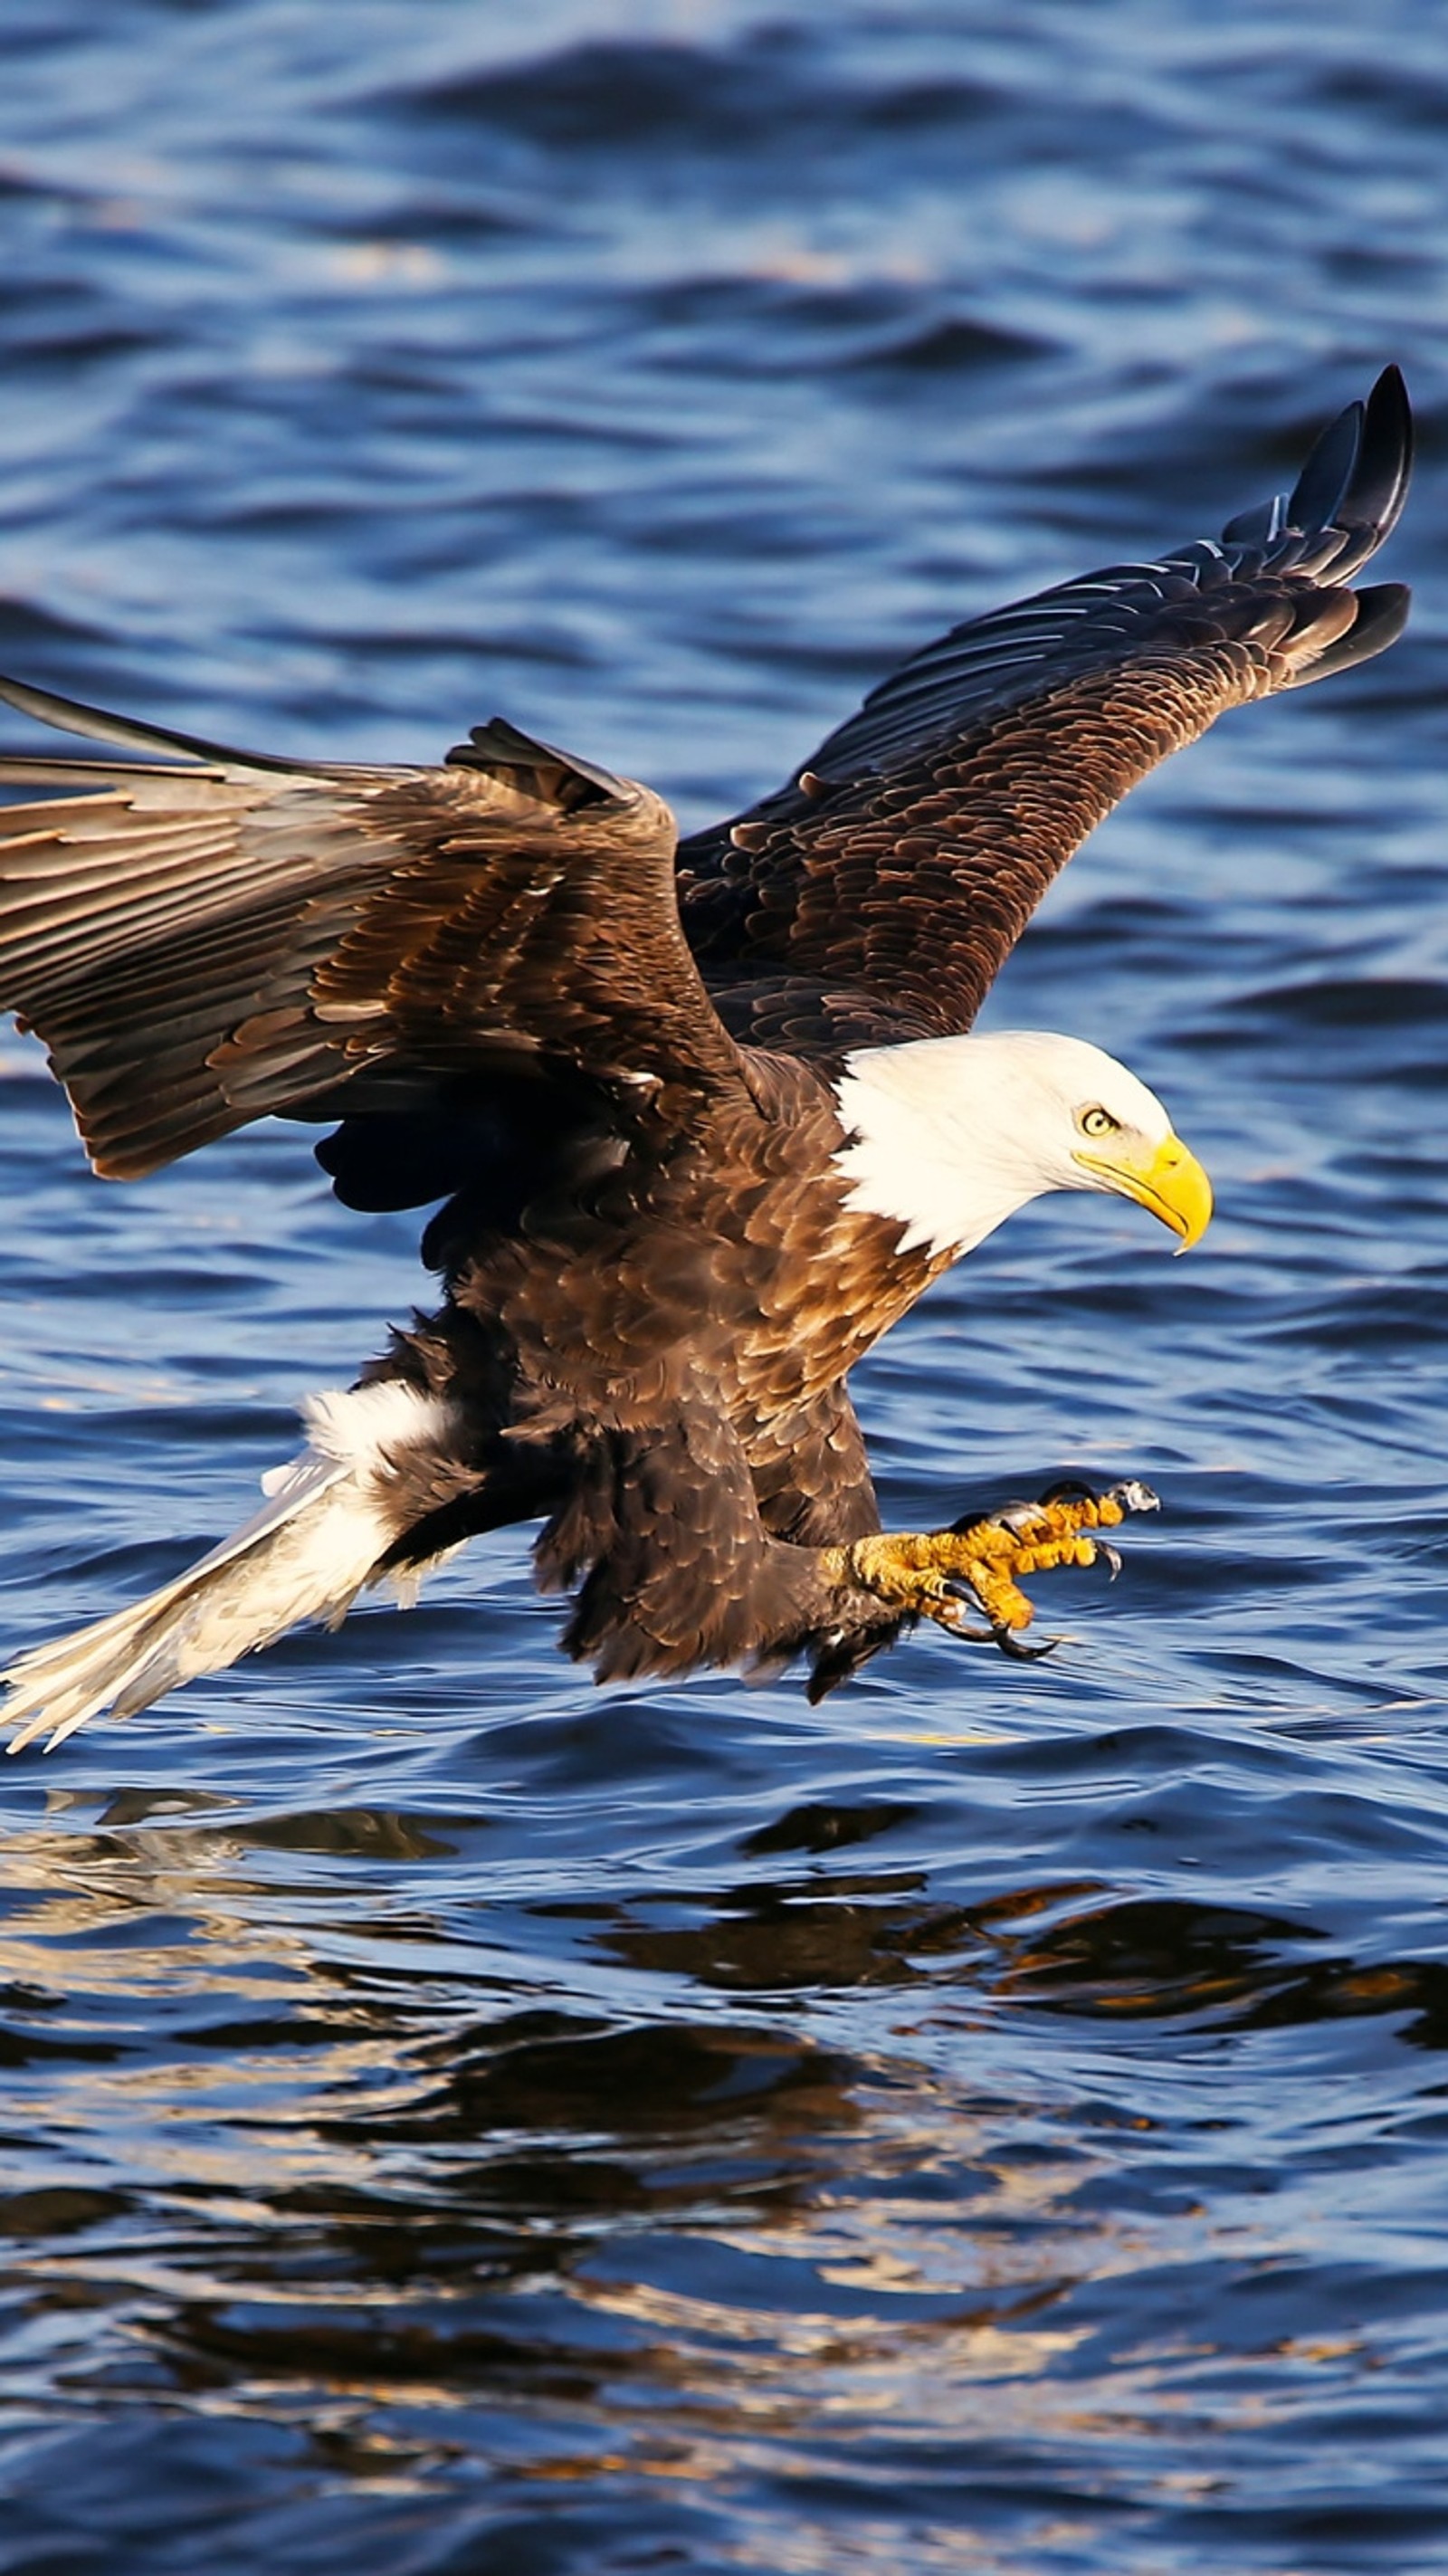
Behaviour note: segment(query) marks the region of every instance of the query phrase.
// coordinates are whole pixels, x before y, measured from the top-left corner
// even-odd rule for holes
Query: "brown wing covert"
[[[673,888],[674,824],[650,790],[572,760],[500,723],[481,728],[439,768],[305,767],[166,735],[6,682],[0,692],[40,719],[167,757],[165,764],[0,758],[0,783],[56,789],[46,799],[0,809],[0,1001],[44,1040],[98,1170],[132,1178],[266,1113],[407,1090],[407,1077],[480,1073],[547,1056],[623,1093],[665,1087],[676,1105],[740,1080],[739,1060],[708,999],[681,934]]]
[[[1354,590],[1348,585],[1395,525],[1408,480],[1412,426],[1400,373],[1392,367],[1319,438],[1291,495],[1238,515],[1217,539],[1188,543],[1152,563],[1114,565],[964,624],[914,657],[873,692],[786,786],[732,821],[684,841],[679,852],[684,923],[728,1023],[739,1035],[825,1056],[860,1042],[965,1029],[1048,885],[1095,823],[1165,755],[1196,738],[1228,707],[1340,672],[1384,649],[1402,629],[1409,595],[1400,585]]]

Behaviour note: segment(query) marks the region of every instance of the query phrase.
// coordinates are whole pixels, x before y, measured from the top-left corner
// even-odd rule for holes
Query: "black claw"
[[[1022,1643],[1015,1633],[1003,1627],[993,1629],[994,1640],[1000,1651],[1011,1660],[1030,1662],[1042,1660],[1056,1650],[1065,1640],[1060,1637],[1050,1638],[1039,1645],[1031,1646]]]

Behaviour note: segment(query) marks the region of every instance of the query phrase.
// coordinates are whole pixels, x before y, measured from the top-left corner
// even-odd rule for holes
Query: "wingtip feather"
[[[1286,525],[1306,535],[1340,529],[1349,541],[1341,557],[1330,569],[1339,581],[1357,571],[1389,536],[1400,514],[1409,484],[1413,457],[1413,426],[1410,402],[1401,369],[1392,363],[1381,371],[1365,401],[1351,403],[1319,434],[1287,502]]]
[[[58,730],[132,751],[162,755],[177,763],[272,773],[303,770],[305,765],[287,759],[248,752],[111,713],[0,674],[0,699],[34,720]]]

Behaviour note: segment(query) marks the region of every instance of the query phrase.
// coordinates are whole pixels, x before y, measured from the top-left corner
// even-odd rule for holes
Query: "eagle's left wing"
[[[674,819],[653,792],[537,743],[498,719],[434,768],[308,766],[171,736],[5,681],[0,696],[38,719],[152,757],[143,761],[0,756],[0,785],[49,788],[45,800],[0,807],[0,1002],[43,1039],[99,1172],[133,1178],[263,1114],[426,1105],[432,1084],[538,1069],[576,1074],[612,1095],[625,1119],[647,1096],[666,1095],[678,1120],[721,1091],[748,1089],[742,1058],[715,1013],[681,933],[674,891]]]
[[[1191,542],[1153,563],[1114,565],[958,627],[893,673],[825,743],[792,782],[733,821],[682,842],[679,855],[683,925],[730,1027],[751,1041],[826,1056],[858,1043],[965,1029],[1047,887],[1091,828],[1165,755],[1199,736],[1227,707],[1342,671],[1382,650],[1403,628],[1409,594],[1398,585],[1353,591],[1348,585],[1394,526],[1408,484],[1412,423],[1400,374],[1392,367],[1318,439],[1291,495],[1238,515],[1217,540]]]

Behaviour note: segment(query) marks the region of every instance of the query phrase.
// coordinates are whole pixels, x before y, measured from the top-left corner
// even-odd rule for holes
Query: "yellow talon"
[[[1032,1622],[1035,1608],[1019,1586],[1024,1578],[1065,1565],[1090,1567],[1103,1553],[1116,1571],[1115,1551],[1091,1533],[1118,1527],[1128,1512],[1157,1509],[1157,1498],[1146,1485],[1131,1481],[1099,1493],[1084,1491],[1050,1497],[1035,1505],[1014,1507],[961,1528],[922,1534],[875,1534],[823,1552],[828,1579],[864,1589],[903,1615],[927,1615],[948,1629],[968,1635],[962,1588],[973,1597],[988,1621],[993,1639],[1005,1646]]]

